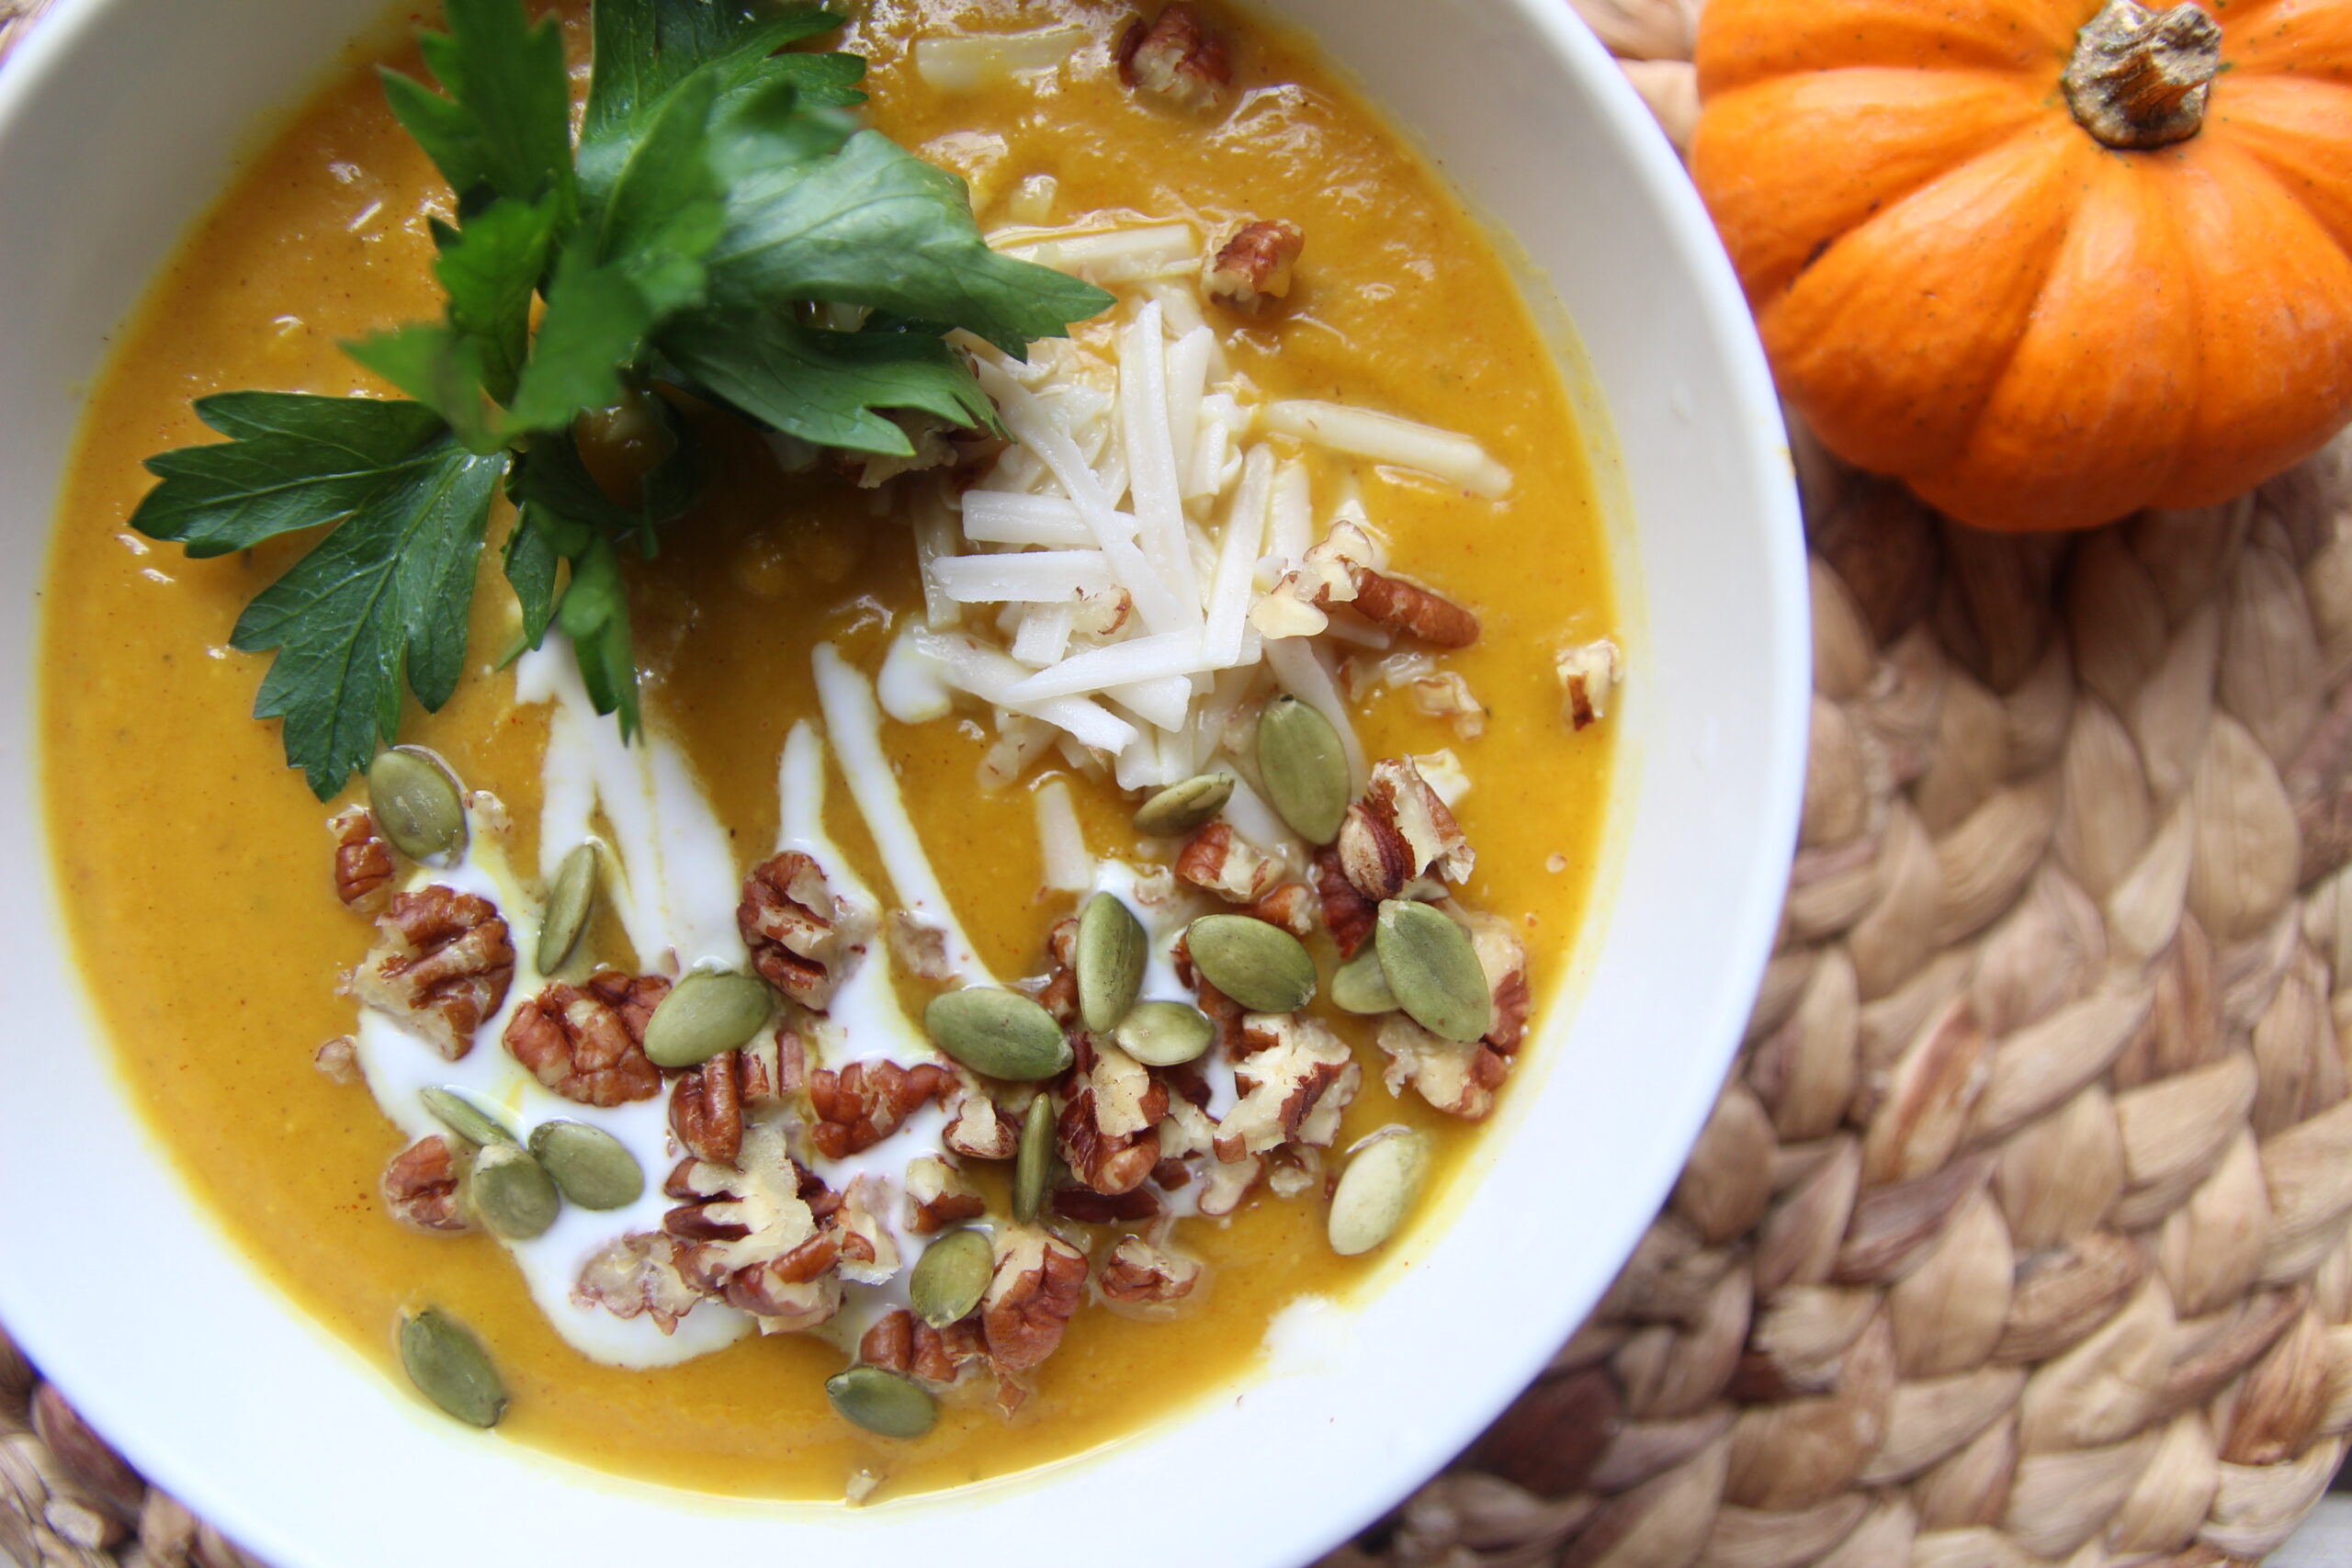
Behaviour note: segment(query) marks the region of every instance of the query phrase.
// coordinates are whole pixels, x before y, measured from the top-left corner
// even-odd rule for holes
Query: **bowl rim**
[[[1801,800],[1810,695],[1810,634],[1802,527],[1773,386],[1737,280],[1678,157],[1599,41],[1560,0],[1488,0],[1539,40],[1560,84],[1586,94],[1696,285],[1696,306],[1736,410],[1736,462],[1758,485],[1767,636],[1756,660],[1770,670],[1769,752],[1742,760],[1741,779],[1764,826],[1747,864],[1728,870],[1739,891],[1724,910],[1724,954],[1691,1055],[1701,1064],[1652,1132],[1653,1158],[1623,1172],[1627,1190],[1644,1201],[1619,1205],[1617,1224],[1600,1245],[1625,1258],[1670,1190],[1736,1048],[1776,931]],[[170,1447],[140,1418],[143,1393],[88,1336],[74,1333],[73,1309],[13,1270],[0,1273],[0,1311],[28,1352],[144,1472],[283,1568],[317,1561],[314,1540],[274,1512],[256,1509],[251,1487],[224,1484],[218,1461],[263,1430],[232,1420],[209,1451]],[[1442,1415],[1358,1456],[1343,1507],[1280,1520],[1227,1561],[1303,1562],[1343,1540],[1461,1450],[1532,1379],[1597,1299],[1605,1278],[1587,1296],[1532,1310],[1504,1352],[1487,1346],[1475,1359],[1476,1393],[1453,1397]],[[1097,1451],[977,1486],[895,1502],[860,1517],[835,1505],[769,1504],[690,1495],[613,1477],[508,1444],[501,1461],[549,1472],[569,1487],[584,1478],[619,1507],[692,1495],[697,1513],[764,1526],[782,1513],[852,1543],[877,1522],[945,1542],[957,1533],[951,1520],[978,1500],[1009,1519],[1051,1520],[1045,1495],[1067,1472],[1119,1464]],[[115,20],[162,0],[61,0],[19,44],[0,73],[0,164],[24,141],[43,96]],[[296,1377],[379,1373],[322,1325],[304,1323],[315,1343],[298,1348]],[[423,1412],[400,1413],[458,1466],[482,1461],[478,1441]],[[33,838],[45,837],[36,739],[17,766],[35,778]],[[194,1195],[202,1245],[234,1248]],[[1628,806],[1636,769],[1622,755],[1617,810]],[[1612,895],[1598,888],[1587,926],[1606,923]],[[1109,1446],[1132,1450],[1159,1442],[1158,1427]],[[248,1280],[287,1313],[301,1314],[272,1284]],[[268,123],[277,104],[246,117]],[[0,755],[17,744],[0,736]]]

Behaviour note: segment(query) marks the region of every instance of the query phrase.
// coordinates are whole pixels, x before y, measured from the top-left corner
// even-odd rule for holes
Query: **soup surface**
[[[835,1415],[823,1386],[846,1358],[837,1337],[757,1334],[672,1366],[615,1365],[585,1355],[535,1303],[509,1251],[485,1235],[430,1235],[388,1219],[379,1179],[408,1139],[365,1089],[314,1068],[319,1045],[355,1029],[345,980],[373,938],[330,886],[323,807],[285,765],[276,728],[249,718],[264,660],[227,646],[238,613],[309,541],[197,561],[130,530],[150,454],[206,440],[188,400],[220,389],[378,390],[337,343],[438,311],[428,226],[449,195],[356,62],[254,154],[157,282],[91,397],[53,555],[44,642],[48,799],[73,931],[128,1087],[160,1138],[260,1268],[396,1380],[395,1321],[433,1305],[473,1325],[512,1391],[503,1433],[593,1465],[710,1492],[838,1498],[859,1473],[894,1492],[952,1486],[1082,1451],[1229,1387],[1261,1357],[1274,1315],[1304,1296],[1342,1296],[1379,1260],[1333,1255],[1322,1183],[1285,1200],[1261,1182],[1230,1216],[1183,1221],[1180,1246],[1204,1265],[1202,1287],[1156,1320],[1085,1307],[1010,1417],[987,1397],[951,1398],[930,1436],[894,1443]],[[1499,498],[1263,427],[1249,438],[1316,495],[1318,539],[1336,499],[1352,495],[1396,571],[1477,613],[1476,643],[1399,666],[1419,645],[1357,617],[1354,638],[1317,637],[1370,759],[1453,755],[1475,871],[1450,890],[1467,908],[1507,915],[1524,942],[1538,1017],[1562,980],[1604,825],[1610,729],[1566,723],[1555,660],[1616,625],[1599,518],[1557,370],[1490,238],[1302,39],[1211,6],[1201,12],[1230,42],[1233,86],[1212,112],[1175,111],[1123,82],[1114,51],[1129,11],[1072,0],[874,0],[831,46],[867,57],[871,124],[967,179],[982,227],[1038,231],[1183,224],[1198,255],[1249,221],[1280,217],[1306,235],[1289,295],[1253,313],[1206,301],[1225,381],[1250,404],[1309,399],[1379,411],[1467,436],[1510,476]],[[711,490],[631,581],[638,656],[652,731],[686,760],[743,873],[779,841],[778,761],[795,728],[821,714],[811,653],[824,643],[869,678],[910,624],[994,626],[997,603],[927,617],[916,544],[896,495],[926,477],[868,491],[826,468],[795,473],[771,443],[718,416],[699,418]],[[967,696],[948,717],[879,726],[891,776],[977,960],[999,977],[1043,975],[1050,927],[1080,901],[1041,849],[1037,791],[1066,786],[1091,860],[1152,870],[1179,847],[1135,829],[1136,791],[1049,747],[984,789],[998,722]],[[506,807],[512,864],[540,868],[551,711],[495,663],[517,621],[486,551],[465,681],[441,713],[408,712],[402,732]],[[1388,1124],[1429,1132],[1438,1168],[1415,1223],[1442,1223],[1444,1184],[1477,1128],[1386,1082],[1372,1024],[1315,1004],[1363,1068],[1332,1153]],[[1055,27],[1079,30],[1057,62],[944,88],[916,69],[917,40]],[[1103,276],[1121,307],[1076,331],[1077,350],[1111,361],[1138,310],[1193,288],[1199,260],[1145,279]],[[847,776],[832,768],[821,823],[854,877],[893,886]],[[604,961],[659,968],[607,915],[589,935]],[[1097,1254],[1127,1226],[1058,1225]],[[575,60],[586,56],[584,17],[563,9]],[[936,988],[898,976],[910,1016]],[[1321,932],[1309,939],[1326,977],[1336,959]]]

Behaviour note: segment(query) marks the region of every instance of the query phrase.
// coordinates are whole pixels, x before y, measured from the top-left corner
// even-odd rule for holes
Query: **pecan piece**
[[[394,1219],[419,1230],[447,1233],[466,1231],[471,1227],[459,1197],[464,1165],[452,1140],[437,1133],[415,1141],[394,1156],[382,1176],[381,1190]]]
[[[943,1100],[957,1082],[950,1070],[928,1062],[905,1069],[888,1060],[854,1062],[838,1072],[820,1068],[810,1075],[809,1096],[818,1121],[811,1130],[811,1142],[828,1158],[842,1159],[872,1147],[894,1133],[910,1113],[928,1101]]]
[[[908,1203],[907,1229],[913,1235],[931,1235],[982,1215],[987,1211],[984,1200],[961,1171],[937,1156],[922,1156],[910,1162],[905,1172],[904,1190]]]
[[[1128,87],[1154,95],[1179,107],[1197,111],[1211,109],[1220,102],[1232,79],[1229,56],[1224,38],[1205,28],[1191,5],[1175,0],[1150,25],[1136,19],[1123,35],[1115,51],[1120,78]]]
[[[1356,609],[1371,620],[1408,634],[1432,647],[1461,648],[1476,642],[1481,628],[1475,614],[1431,591],[1363,566],[1354,570]]]
[[[858,911],[832,896],[822,867],[811,857],[797,851],[785,851],[756,867],[746,880],[737,912],[738,929],[751,951],[755,970],[786,998],[814,1011],[823,1012],[855,959],[863,953],[866,923]]]
[[[1057,1215],[1078,1223],[1103,1224],[1143,1222],[1158,1218],[1165,1212],[1159,1196],[1141,1187],[1118,1195],[1106,1195],[1083,1188],[1060,1188],[1052,1192],[1051,1205]]]
[[[1058,1348],[1068,1322],[1078,1307],[1090,1271],[1085,1254],[1045,1231],[1032,1227],[1013,1227],[1001,1237],[995,1271],[980,1309],[989,1351],[1001,1369],[1018,1373],[1039,1365]]]
[[[1272,893],[1282,875],[1281,864],[1238,836],[1227,822],[1215,821],[1203,828],[1189,840],[1175,861],[1174,871],[1181,879],[1232,903],[1248,905]]]
[[[1506,1056],[1514,1054],[1523,1039],[1532,1001],[1526,969],[1526,949],[1507,920],[1494,914],[1479,912],[1461,916],[1472,940],[1493,998],[1493,1023],[1482,1042]]]
[[[582,987],[558,981],[524,1003],[511,1017],[503,1035],[507,1050],[546,1087],[576,1102],[605,1108],[653,1097],[661,1088],[660,1073],[645,1056],[642,1046],[646,1023],[671,987],[669,981],[658,976],[632,976],[619,971],[599,970]]]
[[[1074,958],[1078,920],[1073,917],[1065,917],[1055,923],[1048,933],[1048,948],[1053,965],[1036,993],[1036,999],[1058,1021],[1069,1027],[1080,1020]]]
[[[1160,1156],[1157,1140],[1138,1141],[1135,1134],[1109,1135],[1101,1131],[1094,1089],[1083,1088],[1064,1106],[1056,1126],[1058,1151],[1084,1187],[1110,1198],[1132,1191],[1148,1179]]]
[[[999,1161],[1013,1159],[1017,1155],[1020,1129],[999,1111],[993,1100],[984,1094],[969,1092],[957,1103],[942,1138],[948,1150],[969,1158]]]
[[[1362,1071],[1345,1043],[1317,1021],[1293,1015],[1250,1014],[1244,1021],[1244,1042],[1249,1053],[1236,1066],[1236,1079],[1242,1097],[1219,1122],[1215,1149],[1221,1162],[1237,1163],[1246,1155],[1261,1155],[1292,1141],[1327,1147],[1337,1135],[1340,1116],[1362,1083]]]
[[[1459,884],[1471,874],[1476,856],[1449,808],[1409,759],[1388,759],[1374,764],[1364,795],[1349,807],[1336,843],[1340,865],[1348,882],[1370,902],[1436,891],[1429,885],[1434,877]]]
[[[729,1050],[710,1057],[697,1066],[684,1070],[673,1083],[668,1122],[681,1146],[698,1159],[716,1165],[733,1165],[740,1156],[743,1131],[743,1075],[741,1052]]]
[[[948,957],[946,932],[939,926],[905,910],[891,910],[886,918],[886,935],[892,957],[910,974],[919,979],[941,984],[956,977],[958,972]]]
[[[506,923],[490,901],[439,884],[395,895],[377,921],[377,941],[350,979],[352,994],[427,1039],[447,1060],[458,1060],[471,1049],[475,1031],[503,1005],[514,968],[514,953]]]
[[[1608,699],[1622,679],[1623,655],[1614,641],[1604,638],[1561,652],[1555,659],[1555,674],[1562,687],[1564,716],[1573,729],[1580,730],[1606,716]]]
[[[677,1323],[698,1303],[707,1298],[685,1279],[678,1267],[676,1240],[659,1231],[626,1234],[589,1259],[574,1285],[571,1300],[582,1307],[602,1307],[625,1320],[647,1314],[664,1336],[673,1333]]]
[[[1217,250],[1204,270],[1203,290],[1208,296],[1239,310],[1255,313],[1269,300],[1286,298],[1292,286],[1294,266],[1304,247],[1304,231],[1285,220],[1256,220],[1242,227]]]
[[[356,1041],[350,1035],[339,1035],[323,1042],[314,1053],[313,1066],[331,1081],[343,1086],[359,1083],[364,1076],[357,1059]]]
[[[1166,1306],[1192,1293],[1201,1277],[1202,1266],[1197,1260],[1158,1247],[1137,1235],[1123,1236],[1105,1259],[1096,1278],[1097,1289],[1106,1301],[1129,1307]]]
[[[760,1318],[763,1332],[789,1332],[818,1326],[839,1310],[842,1289],[834,1269],[842,1247],[839,1231],[823,1221],[811,1199],[829,1195],[823,1184],[790,1158],[781,1128],[763,1123],[746,1130],[739,1166],[732,1168],[688,1157],[671,1172],[663,1190],[680,1204],[665,1213],[664,1230],[680,1243],[675,1253],[679,1274],[692,1286]]]
[[[1314,857],[1314,873],[1324,919],[1343,958],[1352,957],[1372,936],[1376,923],[1376,904],[1360,892],[1347,877],[1335,847],[1328,846],[1317,849]]]
[[[1082,1037],[1077,1048],[1077,1065],[1084,1076],[1085,1086],[1095,1095],[1094,1115],[1098,1129],[1109,1137],[1130,1137],[1141,1134],[1168,1114],[1170,1103],[1169,1089],[1154,1073],[1116,1046],[1091,1037]]]
[[[1383,1079],[1392,1093],[1400,1093],[1408,1083],[1436,1110],[1469,1120],[1481,1120],[1492,1110],[1494,1092],[1508,1073],[1508,1058],[1484,1042],[1458,1043],[1442,1039],[1399,1013],[1385,1016],[1376,1037],[1380,1048],[1391,1057]]]
[[[1300,881],[1283,884],[1242,910],[1248,916],[1282,928],[1303,939],[1311,935],[1318,921],[1319,908],[1315,891]]]
[[[967,1369],[986,1364],[989,1357],[983,1330],[978,1322],[968,1317],[939,1330],[917,1318],[906,1308],[894,1308],[878,1318],[860,1341],[860,1361],[941,1386],[957,1382]]]
[[[335,894],[346,908],[373,916],[387,900],[394,868],[389,845],[379,833],[368,808],[354,805],[330,818],[326,826],[334,843],[333,874]]]
[[[876,1213],[888,1192],[888,1184],[871,1175],[859,1177],[852,1182],[831,1223],[839,1241],[838,1270],[844,1280],[876,1287],[886,1283],[897,1274],[901,1261],[895,1237]]]

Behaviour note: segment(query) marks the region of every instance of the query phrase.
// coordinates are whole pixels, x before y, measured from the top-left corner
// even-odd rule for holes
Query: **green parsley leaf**
[[[710,147],[710,121],[722,83],[715,69],[707,68],[685,78],[664,97],[637,136],[597,216],[599,259],[621,268],[642,294],[650,311],[660,316],[701,299],[707,284],[704,261],[725,226],[723,193]]]
[[[963,327],[1016,355],[1035,338],[1060,334],[1067,325],[1111,308],[1113,297],[1076,278],[991,252],[978,233],[962,180],[913,156],[876,131],[861,131],[833,158],[741,175],[729,190],[729,228],[710,257],[712,299],[716,305],[776,312],[807,299],[872,306],[911,319]]]
[[[349,356],[436,413],[469,449],[479,452],[496,451],[503,444],[481,397],[485,373],[476,342],[440,323],[417,323],[342,344]]]
[[[559,217],[555,197],[529,203],[502,198],[467,220],[461,231],[442,228],[435,232],[442,243],[435,270],[447,295],[449,324],[477,345],[486,393],[500,403],[511,400],[527,351],[532,299],[548,271]]]
[[[392,111],[447,179],[464,212],[484,204],[492,196],[535,201],[548,191],[569,194],[572,177],[569,80],[560,24],[550,17],[531,27],[518,0],[447,0],[447,33],[418,32],[424,61],[449,96],[437,96],[414,80],[388,71],[381,77]]]
[[[523,622],[521,640],[515,651],[540,648],[555,615],[559,568],[563,558],[551,521],[542,509],[526,505],[518,509],[515,523],[504,545],[503,565],[504,574],[515,595]]]
[[[461,675],[475,563],[503,458],[469,454],[437,418],[413,402],[248,392],[203,400],[198,412],[230,441],[166,454],[150,462],[163,479],[131,520],[143,533],[184,543],[193,554],[214,555],[300,528],[327,524],[327,536],[246,608],[232,633],[232,646],[245,651],[277,651],[255,705],[257,718],[283,717],[286,752],[323,800],[397,732],[402,678],[428,709],[445,704]]]
[[[933,413],[955,425],[1000,430],[996,412],[963,358],[937,337],[916,333],[817,331],[766,312],[709,310],[690,314],[662,335],[662,345],[667,356],[705,389],[756,420],[815,444],[899,456],[912,455],[913,446],[900,426],[875,411],[906,408]]]
[[[574,244],[559,264],[528,362],[525,366],[508,412],[508,427],[517,431],[548,431],[567,428],[581,412],[610,405],[618,400],[625,387],[624,369],[634,360],[657,315],[646,296],[622,265],[596,264],[582,246]]]
[[[633,737],[641,728],[627,593],[616,553],[609,542],[598,536],[573,564],[572,576],[557,612],[557,623],[572,645],[586,692],[599,714],[616,714],[624,740]]]
[[[789,44],[841,26],[844,18],[811,5],[775,10],[750,0],[597,0],[592,19],[594,62],[582,132],[582,164],[590,162],[592,145],[629,135],[633,123],[652,110],[673,87],[701,68],[719,62],[747,67]]]

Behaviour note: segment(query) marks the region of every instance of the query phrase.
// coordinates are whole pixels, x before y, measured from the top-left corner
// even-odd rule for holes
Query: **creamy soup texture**
[[[502,668],[517,620],[486,550],[464,682],[440,713],[408,712],[401,738],[442,757],[469,795],[470,845],[449,864],[393,863],[395,887],[474,894],[511,920],[517,962],[509,994],[458,1063],[348,992],[379,932],[337,900],[322,820],[366,788],[322,807],[251,712],[264,660],[227,647],[241,608],[300,553],[300,541],[198,561],[130,530],[150,454],[206,439],[188,401],[223,389],[380,392],[337,343],[437,311],[428,222],[449,195],[356,60],[250,158],[158,280],[91,395],[52,556],[43,649],[49,808],[72,928],[130,1095],[243,1250],[309,1312],[400,1378],[394,1325],[427,1306],[472,1326],[508,1386],[502,1434],[606,1469],[709,1492],[820,1499],[934,1489],[1011,1472],[1115,1439],[1246,1378],[1283,1311],[1346,1301],[1381,1258],[1340,1258],[1326,1238],[1330,1186],[1368,1134],[1399,1128],[1426,1136],[1434,1164],[1411,1223],[1438,1225],[1478,1118],[1445,1113],[1382,1043],[1385,1023],[1329,1005],[1338,956],[1311,851],[1269,807],[1249,753],[1255,715],[1286,691],[1343,718],[1357,788],[1406,760],[1451,808],[1476,867],[1449,875],[1418,862],[1402,894],[1508,926],[1542,1021],[1590,898],[1614,743],[1563,698],[1563,669],[1603,690],[1616,615],[1599,513],[1558,369],[1493,238],[1300,36],[1215,4],[1195,12],[1225,46],[1231,80],[1208,104],[1174,102],[1118,47],[1136,11],[1084,0],[872,0],[819,45],[866,57],[869,123],[965,179],[991,243],[1100,282],[1120,303],[1020,365],[974,345],[1020,444],[877,484],[717,413],[694,413],[708,491],[629,582],[650,736],[633,747],[589,706],[560,640]],[[974,1191],[1001,1257],[1013,1240],[1006,1162],[956,1156],[947,1123],[985,1086],[932,1050],[922,1020],[943,984],[1035,984],[1056,972],[1053,929],[1095,893],[1119,897],[1149,933],[1144,998],[1204,1000],[1169,950],[1193,918],[1295,884],[1322,991],[1297,1026],[1353,1057],[1337,1122],[1268,1145],[1246,1185],[1205,1145],[1135,1191],[1157,1212],[1096,1219],[1077,1199],[1042,1223],[1092,1270],[1057,1349],[1004,1377],[977,1360],[917,1440],[861,1431],[829,1404],[825,1382],[875,1346],[930,1235],[909,1219],[909,1163],[930,1156]],[[761,1137],[806,1139],[810,1071],[934,1063],[943,1087],[873,1144],[829,1159],[792,1145],[833,1196],[872,1207],[884,1253],[814,1327],[705,1300],[666,1325],[582,1294],[583,1269],[623,1236],[657,1237],[678,1205],[676,1089],[590,1109],[543,1089],[508,1046],[516,1014],[552,981],[747,966],[743,878],[784,852],[808,855],[842,919],[872,923],[819,1015],[783,1009],[797,1050]],[[425,1232],[386,1214],[387,1162],[442,1130],[418,1091],[455,1086],[515,1125],[589,1121],[633,1151],[648,1187],[628,1208],[564,1213],[536,1239]],[[1245,780],[1224,822],[1267,862],[1219,892],[1179,838],[1138,832],[1136,807],[1170,782],[1238,767]],[[1250,660],[1024,698],[1005,682],[1161,630],[1154,607]],[[543,977],[533,953],[541,902],[569,851],[599,840],[605,889],[578,955]],[[1236,234],[1275,220],[1305,238],[1280,296],[1253,301],[1204,283]],[[1178,1299],[1106,1304],[1107,1265],[1125,1236],[1200,1267]],[[1364,569],[1476,614],[1476,641],[1442,637],[1360,590]],[[1239,1044],[1223,1039],[1186,1078],[1213,1122],[1250,1094]],[[1089,529],[1115,513],[1153,570],[1139,604]],[[575,61],[587,51],[584,7],[562,6]],[[1105,719],[1141,742],[1088,750]],[[996,1100],[1014,1125],[1033,1091],[1017,1085]],[[342,1038],[349,1067],[322,1073],[316,1054]],[[1046,572],[1050,591],[988,574]]]

